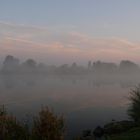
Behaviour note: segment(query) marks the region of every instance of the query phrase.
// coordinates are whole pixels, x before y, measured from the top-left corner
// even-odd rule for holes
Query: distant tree
[[[19,60],[13,56],[12,55],[8,55],[8,57],[7,55],[3,63],[3,68],[1,69],[5,72],[16,72],[18,70],[19,66]]]
[[[73,74],[78,74],[79,72],[79,70],[76,62],[73,62],[70,68],[70,73]]]
[[[38,69],[37,62],[35,60],[31,59],[27,59],[22,65],[22,67],[21,71],[27,73],[36,73]]]
[[[135,122],[140,123],[140,85],[131,90],[129,99],[130,101],[130,106],[128,110],[128,114]]]
[[[68,64],[65,64],[61,65],[61,66],[56,69],[58,70],[56,70],[58,74],[67,74],[69,69]]]
[[[88,64],[88,69],[92,68],[91,67],[91,61],[89,61]]]
[[[117,65],[114,63],[110,63],[106,62],[96,61],[97,62],[93,62],[93,66],[94,72],[101,73],[110,73],[108,74],[115,72],[116,72],[117,68]]]
[[[120,63],[120,68],[121,72],[134,72],[139,71],[139,66],[133,62],[128,60],[122,60]]]
[[[31,59],[29,59],[24,62],[24,66],[30,68],[36,68],[37,64],[35,60]]]
[[[76,62],[73,62],[71,67],[73,68],[77,68],[77,66]]]
[[[42,140],[64,140],[64,132],[65,128],[64,124],[64,120],[63,116],[58,117],[58,116],[53,113],[53,111],[52,111],[47,107],[43,108],[42,109],[39,113],[39,116],[34,119],[34,125],[32,131],[32,136],[34,140],[39,140],[37,139]]]

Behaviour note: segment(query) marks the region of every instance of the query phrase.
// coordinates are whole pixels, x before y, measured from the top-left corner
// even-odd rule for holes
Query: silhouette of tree
[[[25,129],[24,125],[18,122],[15,117],[8,115],[3,105],[0,110],[0,140],[28,140],[28,134],[27,129]]]
[[[130,99],[131,102],[130,107],[128,110],[128,114],[135,122],[140,123],[140,85],[131,90],[129,99]]]
[[[68,74],[69,70],[68,64],[65,64],[61,65],[61,66],[57,68],[57,73],[60,74]]]
[[[29,68],[36,68],[37,63],[36,62],[36,61],[32,59],[29,59],[24,62],[24,66],[28,67]]]
[[[91,67],[91,61],[89,61],[88,64],[88,69],[92,68]]]
[[[27,59],[22,65],[22,67],[21,71],[27,73],[36,73],[37,71],[37,64],[35,60],[31,59]]]
[[[34,119],[34,124],[32,132],[32,136],[34,140],[62,140],[64,139],[64,131],[65,129],[64,124],[64,120],[63,116],[57,117],[59,116],[56,116],[51,110],[50,111],[48,107],[44,107],[46,108],[41,108],[43,109],[39,112],[39,116]]]
[[[19,60],[13,56],[9,55],[7,56],[6,57],[3,63],[3,69],[2,67],[3,72],[17,72],[17,71],[19,67]]]
[[[100,73],[110,73],[108,74],[115,72],[116,72],[117,68],[117,65],[115,63],[111,63],[105,62],[97,61],[93,63],[93,68],[95,72]]]
[[[124,73],[129,72],[135,72],[139,71],[139,66],[133,62],[128,60],[122,60],[120,63],[120,71],[122,72],[126,72]]]
[[[74,68],[78,67],[77,66],[76,62],[73,62],[71,67]]]
[[[33,127],[31,127],[31,131],[30,132],[29,126],[29,122],[23,123],[17,121],[16,117],[7,114],[6,110],[3,105],[0,109],[0,140],[64,140],[64,133],[65,131],[64,120],[63,116],[58,116],[53,113],[53,111],[49,110],[49,108],[48,107],[42,108],[43,109],[39,112],[39,116],[35,117],[33,121]]]

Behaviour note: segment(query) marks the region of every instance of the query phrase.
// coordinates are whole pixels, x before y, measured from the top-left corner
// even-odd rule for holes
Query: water
[[[38,75],[40,76],[30,75],[0,75],[0,104],[5,104],[9,112],[16,116],[20,119],[24,119],[26,115],[31,116],[35,115],[38,112],[42,105],[47,106],[54,109],[55,112],[59,114],[64,114],[66,120],[67,134],[70,136],[79,135],[82,130],[87,129],[94,129],[98,125],[103,125],[106,123],[111,121],[112,119],[117,120],[122,120],[128,118],[126,111],[128,107],[128,94],[131,88],[138,84],[140,80],[140,76],[135,76],[131,77],[125,76],[98,76],[93,75],[85,76],[44,76]]]

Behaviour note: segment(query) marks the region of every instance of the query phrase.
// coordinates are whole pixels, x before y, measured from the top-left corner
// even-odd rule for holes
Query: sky
[[[48,64],[56,64],[71,63],[75,61],[79,63],[85,63],[89,60],[94,61],[98,60],[114,62],[118,62],[123,59],[128,59],[140,64],[140,56],[139,58],[140,50],[140,20],[139,16],[140,12],[140,0],[0,0],[0,59],[3,60],[5,56],[9,54],[14,55],[18,57],[22,60],[30,57]]]

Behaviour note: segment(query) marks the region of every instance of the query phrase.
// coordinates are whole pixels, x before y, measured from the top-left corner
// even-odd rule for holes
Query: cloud
[[[25,25],[25,24],[13,24],[13,23],[2,22],[2,21],[0,21],[0,27],[2,27],[6,29],[7,28],[7,29],[16,29],[17,31],[18,29],[21,30],[21,29],[25,29],[25,30],[33,30],[33,31],[44,31],[44,30],[49,30],[45,27],[34,26],[34,25]],[[5,27],[6,27],[6,28]]]
[[[117,61],[123,59],[131,59],[135,61],[140,61],[139,58],[140,48],[139,44],[133,43],[126,39],[114,37],[106,38],[98,38],[74,31],[58,32],[60,33],[47,29],[49,28],[43,27],[30,26],[22,25],[10,24],[8,23],[0,22],[0,31],[1,29],[0,35],[1,39],[0,40],[0,54],[1,54],[5,55],[9,53],[12,54],[22,57],[35,57],[41,60],[58,63],[63,62],[61,63],[75,61],[81,62],[79,61],[95,60],[100,59],[108,61]]]

